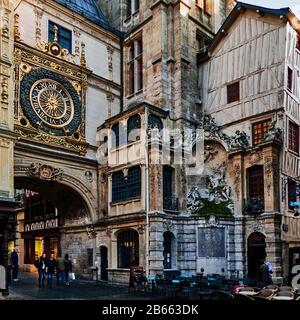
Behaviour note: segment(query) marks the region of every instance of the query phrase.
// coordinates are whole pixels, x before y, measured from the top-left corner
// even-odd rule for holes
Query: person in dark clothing
[[[51,259],[47,260],[46,268],[47,276],[47,287],[52,288],[53,274],[55,274],[56,269],[57,267],[57,263],[54,257],[54,255],[55,254],[51,253],[50,258]]]
[[[18,254],[16,249],[13,249],[13,252],[11,254],[10,260],[12,267],[12,280],[14,281],[18,281],[18,265],[19,259]]]
[[[260,281],[263,286],[267,286],[268,285],[273,284],[272,278],[271,277],[271,273],[269,267],[266,263],[264,259],[262,259],[261,262],[261,266],[259,267]]]
[[[38,279],[39,287],[45,287],[45,282],[46,270],[47,262],[46,255],[44,252],[43,255],[35,261],[35,266],[37,267],[38,271],[39,278]]]
[[[69,255],[67,254],[65,254],[64,266],[64,270],[65,274],[66,285],[69,285],[69,273],[72,272],[72,263],[70,259],[69,260]]]
[[[62,256],[59,256],[58,260],[57,258],[57,271],[56,275],[57,281],[57,285],[59,285],[61,279],[61,283],[64,284],[64,279],[65,273],[64,268],[65,270],[65,260]]]

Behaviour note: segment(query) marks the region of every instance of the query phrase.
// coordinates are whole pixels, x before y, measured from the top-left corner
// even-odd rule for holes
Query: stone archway
[[[70,173],[67,167],[63,169],[58,169],[50,165],[45,165],[38,163],[31,163],[31,165],[15,166],[15,188],[21,190],[30,190],[45,197],[54,204],[58,214],[49,218],[44,214],[42,218],[34,221],[24,221],[24,225],[20,228],[21,236],[20,242],[23,250],[23,264],[26,271],[35,270],[31,267],[36,254],[42,250],[48,253],[54,252],[58,255],[68,253],[74,262],[74,268],[77,273],[87,273],[89,269],[88,254],[89,249],[94,246],[93,241],[90,237],[89,231],[97,217],[97,200],[84,181],[80,181],[75,174]],[[37,250],[38,246],[43,249]]]
[[[15,167],[15,182],[16,188],[21,186],[22,188],[30,186],[32,190],[40,192],[44,189],[49,197],[49,188],[55,188],[67,190],[71,193],[76,194],[81,201],[85,210],[85,214],[81,216],[87,224],[92,224],[95,219],[96,221],[98,211],[97,200],[87,186],[80,180],[70,174],[65,173],[62,169],[53,167],[49,165],[45,165],[38,163],[32,163],[28,166],[21,166]]]

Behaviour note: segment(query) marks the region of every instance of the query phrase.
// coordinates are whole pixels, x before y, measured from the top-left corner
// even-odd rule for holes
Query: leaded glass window
[[[123,171],[119,171],[112,174],[112,201],[114,202],[127,200],[141,196],[141,170],[139,166],[129,168],[128,175],[125,177]]]
[[[132,230],[128,230],[130,231],[125,231],[119,234],[117,242],[118,242],[117,247],[118,245],[118,268],[129,268],[133,266],[138,266],[139,264],[139,236],[137,232]]]
[[[118,171],[118,172],[113,173],[112,178],[112,202],[121,201],[125,199],[126,199],[126,181],[125,179],[122,171]]]

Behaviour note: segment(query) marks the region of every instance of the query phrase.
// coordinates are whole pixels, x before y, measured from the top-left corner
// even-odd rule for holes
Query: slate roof
[[[94,23],[101,26],[106,29],[120,36],[123,34],[111,26],[108,20],[97,5],[95,1],[96,0],[53,0],[56,2],[60,4],[78,14],[84,17]]]

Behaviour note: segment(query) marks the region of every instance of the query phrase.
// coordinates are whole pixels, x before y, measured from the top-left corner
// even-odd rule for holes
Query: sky
[[[257,5],[271,8],[275,8],[290,7],[295,14],[297,14],[297,15],[299,19],[300,13],[300,0],[241,0],[241,2],[244,2]]]

